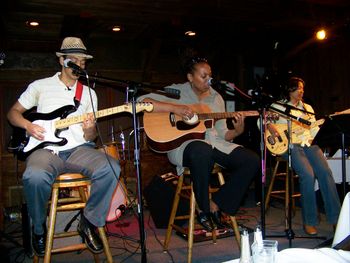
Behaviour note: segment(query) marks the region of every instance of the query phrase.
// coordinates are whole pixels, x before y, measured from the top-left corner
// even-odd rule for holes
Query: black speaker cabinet
[[[177,176],[171,173],[170,173],[159,176],[159,175],[154,176],[148,186],[144,187],[144,192],[143,194],[155,225],[158,228],[163,229],[167,228],[172,206],[173,201],[177,184],[176,185]],[[184,215],[189,213],[189,200],[185,198],[181,197],[179,203],[177,211],[177,216]],[[178,220],[177,223],[179,225],[183,225],[187,220]]]

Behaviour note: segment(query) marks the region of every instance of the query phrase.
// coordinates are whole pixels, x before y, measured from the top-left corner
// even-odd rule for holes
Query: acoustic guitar
[[[215,120],[221,119],[232,118],[236,112],[225,112],[215,113],[211,112],[208,106],[204,104],[192,104],[194,105],[189,105],[194,112],[196,112],[195,116],[189,120],[185,120],[173,113],[144,113],[144,130],[148,139],[147,142],[152,150],[162,153],[170,151],[180,146],[184,142],[191,139],[204,139],[206,130],[212,127]],[[244,116],[257,116],[259,115],[258,111],[237,111]]]

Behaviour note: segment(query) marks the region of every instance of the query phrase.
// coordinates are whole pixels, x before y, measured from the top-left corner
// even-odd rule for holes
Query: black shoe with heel
[[[34,231],[34,226],[32,229],[32,247],[35,254],[40,257],[43,257],[45,254],[46,241],[47,231],[46,224],[43,224],[44,233],[39,235],[35,234]]]
[[[214,212],[211,212],[211,216],[212,220],[217,227],[221,229],[228,227],[222,222],[222,214],[220,210],[218,210]]]
[[[207,213],[201,212],[197,214],[197,220],[202,227],[206,230],[210,232],[217,228],[215,224],[214,224],[210,215],[210,213]]]
[[[80,235],[87,246],[93,253],[100,253],[103,251],[103,247],[102,242],[100,238],[96,232],[96,227],[87,220],[83,214],[82,213],[81,218],[77,230]]]
[[[41,257],[45,255],[46,239],[46,235],[42,234],[43,235],[37,235],[34,233],[33,232],[32,239],[32,247],[34,252],[37,256]]]

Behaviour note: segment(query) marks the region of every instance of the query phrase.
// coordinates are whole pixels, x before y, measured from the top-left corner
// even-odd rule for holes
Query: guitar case
[[[144,188],[143,195],[146,201],[146,204],[150,211],[153,220],[156,227],[160,229],[165,229],[167,228],[172,206],[176,188],[176,182],[178,177],[172,173],[167,174],[154,176],[149,184]],[[189,201],[181,196],[179,203],[176,216],[185,215],[189,213]],[[189,220],[177,220],[176,223],[180,226],[184,224]]]

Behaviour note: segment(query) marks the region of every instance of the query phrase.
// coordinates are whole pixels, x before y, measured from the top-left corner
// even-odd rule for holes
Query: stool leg
[[[88,193],[85,187],[79,187],[78,189],[80,197],[82,200],[82,201],[86,203],[88,198]]]
[[[270,184],[269,185],[268,191],[266,196],[265,203],[265,209],[268,209],[270,198],[270,197],[273,187],[275,179],[278,169],[279,163],[281,161],[277,161],[274,168]]]
[[[98,254],[94,254],[93,252],[94,262],[96,263],[100,263],[100,259]]]
[[[292,206],[293,216],[295,213],[295,199],[296,195],[294,186],[294,180],[295,178],[294,173],[295,172],[291,171],[292,181],[291,179],[291,184],[290,188],[291,186],[292,200]]]
[[[190,217],[188,231],[188,263],[190,263],[192,258],[193,239],[194,226],[195,212],[195,204],[196,204],[194,192],[193,193],[192,182],[191,184],[191,188],[190,207]]]
[[[98,227],[98,231],[103,244],[104,250],[107,260],[108,263],[112,263],[113,261],[111,253],[109,246],[109,245],[105,232],[104,227]]]
[[[292,174],[288,170],[288,166],[286,167],[286,171],[285,188],[285,225],[286,229],[288,228],[288,224],[289,212],[288,214],[289,208],[289,186],[289,180],[288,176],[292,176]]]
[[[239,249],[241,249],[241,241],[239,229],[236,219],[236,217],[234,216],[230,216],[231,223],[235,234],[235,238]]]
[[[33,263],[38,263],[39,261],[39,257],[38,256],[34,254],[33,261]]]
[[[180,191],[181,193],[184,177],[184,175],[183,175],[179,177],[173,203],[171,212],[167,229],[166,236],[164,243],[163,248],[164,251],[168,249],[168,247],[170,240],[172,232],[173,226],[174,221],[178,207],[178,205],[180,198]]]
[[[237,223],[236,218],[235,216],[230,216],[231,223],[234,231],[235,232],[235,236],[238,246],[239,250],[240,248],[241,243],[240,240],[240,235],[239,228]],[[219,184],[221,185],[225,184],[225,181],[222,172],[218,172],[218,176]]]
[[[48,231],[46,239],[46,246],[45,250],[44,263],[50,263],[51,259],[51,252],[53,245],[53,241],[55,228],[56,218],[56,212],[59,192],[57,187],[56,189],[55,186],[52,191],[52,195],[51,202],[49,217],[49,222]]]

